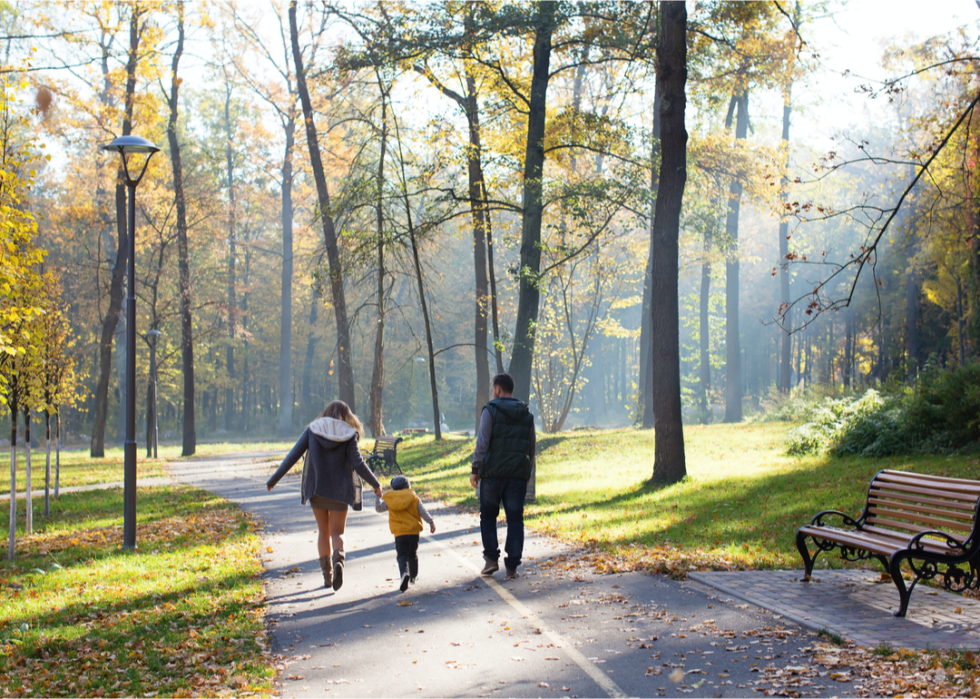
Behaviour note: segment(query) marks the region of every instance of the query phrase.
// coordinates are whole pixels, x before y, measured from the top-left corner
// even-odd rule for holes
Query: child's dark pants
[[[417,554],[420,537],[417,535],[403,535],[395,537],[395,543],[399,572],[399,576],[404,576],[407,572],[412,579],[418,576],[418,559]]]

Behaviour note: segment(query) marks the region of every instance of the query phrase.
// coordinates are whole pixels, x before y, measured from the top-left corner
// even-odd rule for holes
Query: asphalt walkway
[[[172,477],[231,499],[264,522],[266,581],[273,649],[284,657],[279,693],[288,696],[520,696],[759,696],[775,673],[790,677],[796,666],[807,663],[807,652],[817,635],[764,610],[728,598],[696,582],[680,582],[646,574],[596,575],[574,564],[566,547],[542,536],[528,536],[521,578],[512,582],[480,578],[479,524],[475,515],[432,504],[437,534],[422,537],[419,584],[400,594],[393,543],[385,518],[373,512],[373,494],[366,494],[364,511],[350,515],[345,586],[337,593],[323,589],[315,548],[316,528],[311,512],[300,504],[298,477],[286,477],[271,494],[265,488],[274,453],[250,453],[181,461],[170,465]],[[814,681],[804,691],[811,696],[848,694],[849,683]]]

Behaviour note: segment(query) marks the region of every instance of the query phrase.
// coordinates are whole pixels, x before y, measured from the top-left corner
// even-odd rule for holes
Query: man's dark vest
[[[528,453],[531,435],[534,428],[534,417],[524,403],[513,399],[504,398],[491,400],[485,408],[489,413],[492,420],[492,434],[487,453],[480,470],[481,478],[496,477],[529,479],[531,474],[531,463]]]

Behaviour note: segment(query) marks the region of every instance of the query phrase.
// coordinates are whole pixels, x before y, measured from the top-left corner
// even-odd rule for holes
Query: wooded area
[[[888,102],[891,120],[844,123],[836,150],[823,152],[793,130],[793,117],[814,106],[807,87],[824,68],[810,31],[833,15],[835,2],[527,3],[128,0],[117,2],[25,2],[0,6],[4,53],[3,142],[0,373],[9,417],[32,410],[36,421],[58,415],[65,439],[86,442],[93,457],[123,438],[126,318],[122,312],[128,236],[136,235],[139,429],[145,431],[151,330],[159,330],[157,394],[161,438],[182,441],[184,455],[220,435],[289,436],[337,397],[361,413],[375,436],[410,426],[473,431],[494,373],[509,370],[545,432],[634,424],[658,428],[656,479],[676,480],[684,476],[683,423],[739,422],[804,391],[837,394],[915,379],[926,363],[947,367],[972,363],[980,338],[980,184],[975,176],[980,149],[975,33],[951,27],[948,35],[886,47],[882,61],[891,78],[862,85],[869,101]],[[161,146],[138,191],[136,232],[126,230],[126,189],[115,157],[98,146],[132,132]]]

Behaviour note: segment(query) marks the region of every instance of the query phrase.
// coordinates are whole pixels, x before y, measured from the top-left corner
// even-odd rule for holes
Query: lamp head
[[[155,145],[149,140],[139,136],[130,135],[116,138],[110,143],[102,146],[102,150],[117,152],[123,155],[131,153],[143,153],[152,154],[160,151],[160,148]]]

